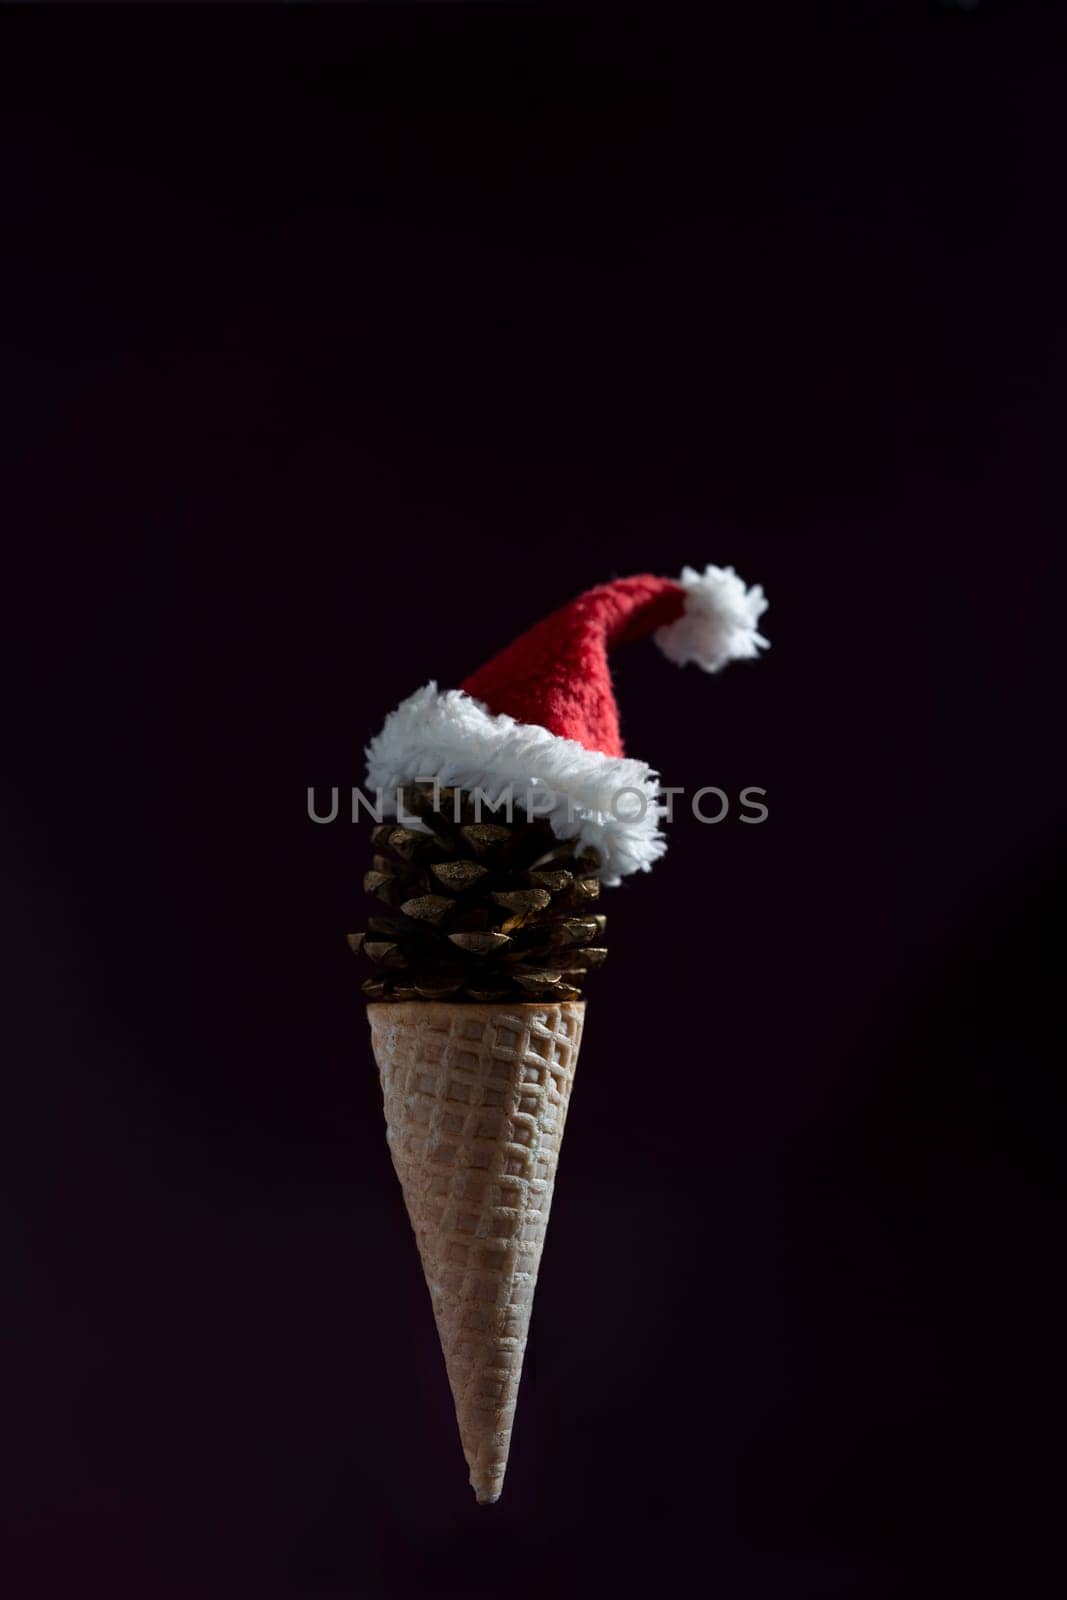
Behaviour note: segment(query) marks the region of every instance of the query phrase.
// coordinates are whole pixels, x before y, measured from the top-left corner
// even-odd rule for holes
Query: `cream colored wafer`
[[[462,1445],[478,1503],[498,1500],[505,1474],[519,1382],[563,1130],[584,1021],[584,1001],[511,1005],[437,1002],[374,1003],[368,1007],[374,1053],[381,1074],[388,1139],[429,1288],[454,1400]]]

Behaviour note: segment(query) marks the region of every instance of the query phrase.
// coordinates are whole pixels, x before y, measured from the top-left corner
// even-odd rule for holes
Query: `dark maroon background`
[[[1063,1132],[1053,1117],[1054,861],[1062,624],[1054,567],[1063,433],[1062,46],[1043,7],[992,5],[755,5],[701,29],[676,13],[485,8],[4,14],[3,56],[6,594],[13,783],[5,826],[18,931],[8,962],[12,1089],[7,1326],[3,1548],[11,1595],[407,1597],[707,1589],[730,1600],[1054,1594],[1063,1430],[1050,1308],[1063,1261],[1050,1209]],[[361,921],[365,831],[306,820],[305,787],[358,782],[361,747],[388,708],[431,675],[451,685],[542,612],[605,575],[728,561],[770,593],[768,657],[711,680],[636,646],[617,665],[626,739],[673,784],[767,787],[765,826],[677,824],[663,865],[611,897],[613,960],[594,989],[503,1502],[477,1511],[467,1488],[425,1290],[386,1150],[348,929]]]

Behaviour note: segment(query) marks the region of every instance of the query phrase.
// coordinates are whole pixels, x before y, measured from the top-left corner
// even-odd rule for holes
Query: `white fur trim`
[[[545,817],[557,837],[594,847],[601,855],[600,879],[609,886],[637,870],[648,870],[667,848],[659,823],[668,808],[660,802],[658,775],[642,761],[606,756],[536,725],[521,723],[506,715],[492,715],[483,704],[460,690],[440,691],[432,680],[389,714],[382,729],[367,747],[367,784],[371,791],[381,790],[384,814],[396,814],[396,786],[421,779],[468,790],[480,789],[486,797],[485,821],[493,821],[488,806],[498,803],[510,789],[515,807],[524,808],[527,795],[537,792],[536,814]]]
[[[684,568],[679,580],[686,593],[685,612],[677,620],[656,630],[653,638],[666,657],[682,667],[691,662],[710,672],[718,671],[731,660],[754,658],[769,643],[757,630],[758,621],[768,605],[760,585],[748,589],[732,567],[721,568],[709,564],[702,575],[690,567]]]

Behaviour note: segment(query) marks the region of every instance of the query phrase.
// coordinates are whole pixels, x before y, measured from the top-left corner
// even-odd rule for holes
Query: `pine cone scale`
[[[516,813],[511,820],[482,821],[469,794],[441,789],[436,796],[430,787],[412,786],[401,792],[405,816],[418,821],[416,827],[384,822],[372,830],[373,864],[364,879],[364,889],[389,909],[368,919],[367,933],[348,936],[354,952],[371,960],[375,970],[362,987],[372,1000],[449,999],[483,1003],[513,1000],[577,998],[588,971],[602,962],[607,951],[594,943],[604,936],[605,917],[583,914],[599,894],[596,854],[555,837],[545,821]]]

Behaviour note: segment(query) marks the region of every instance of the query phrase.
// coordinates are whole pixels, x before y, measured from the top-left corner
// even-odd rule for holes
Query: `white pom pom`
[[[656,630],[654,639],[666,657],[680,666],[693,662],[709,673],[718,671],[731,660],[755,658],[769,643],[757,630],[757,625],[768,604],[759,585],[748,588],[732,567],[723,568],[708,565],[702,575],[690,567],[684,568],[679,580],[686,593],[685,612],[677,620]]]

